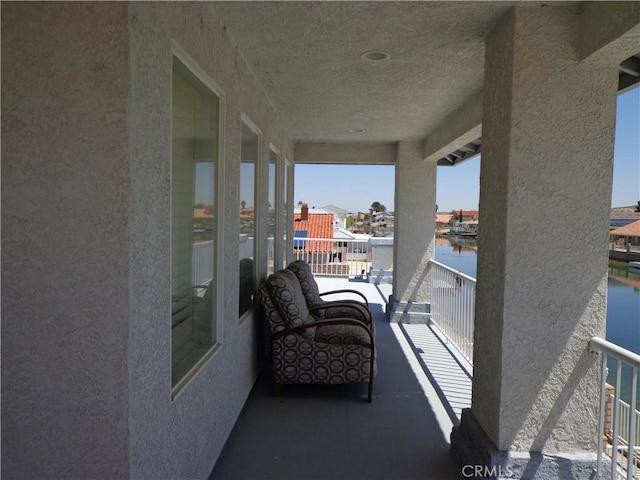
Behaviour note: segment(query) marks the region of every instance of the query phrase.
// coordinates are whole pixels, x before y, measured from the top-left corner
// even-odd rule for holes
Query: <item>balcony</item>
[[[434,480],[464,478],[449,453],[449,434],[460,413],[460,409],[470,405],[471,377],[463,370],[429,326],[390,324],[385,312],[390,286],[333,278],[317,278],[321,291],[347,287],[357,289],[367,296],[375,317],[378,352],[378,374],[374,384],[374,398],[371,404],[366,403],[366,385],[312,386],[285,386],[281,397],[272,397],[270,373],[266,367],[255,385],[212,473],[210,479],[306,479],[407,479]]]
[[[260,376],[212,474],[211,479],[298,478],[397,478],[442,479],[465,478],[460,467],[455,464],[449,452],[449,436],[453,426],[459,424],[462,410],[471,406],[475,280],[433,260],[429,263],[432,298],[429,324],[389,323],[386,312],[392,285],[366,283],[366,279],[316,277],[321,291],[348,288],[357,289],[367,296],[376,320],[378,351],[378,375],[374,384],[373,404],[365,404],[366,387],[362,385],[318,386],[286,386],[281,398],[271,397],[271,378],[267,367]],[[609,478],[622,479],[640,478],[640,415],[636,391],[640,357],[594,336],[589,346],[592,353],[603,356],[599,432],[592,432],[598,439],[598,471],[608,471],[601,466],[612,463],[618,466]],[[620,392],[629,388],[632,393],[629,404],[621,398]],[[614,374],[613,385],[608,384],[608,367]],[[632,373],[621,377],[623,369]]]

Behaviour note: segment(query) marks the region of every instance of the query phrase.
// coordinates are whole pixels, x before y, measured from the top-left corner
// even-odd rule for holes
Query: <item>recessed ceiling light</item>
[[[385,61],[391,58],[391,56],[388,52],[373,50],[375,51],[369,51],[361,54],[361,59],[365,61],[372,62],[378,62]]]

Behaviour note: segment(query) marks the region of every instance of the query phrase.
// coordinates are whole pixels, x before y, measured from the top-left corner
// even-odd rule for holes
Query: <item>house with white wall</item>
[[[339,207],[334,205],[328,205],[321,208],[328,211],[333,212],[335,219],[335,224],[336,228],[347,228],[346,220],[350,212]]]
[[[452,449],[460,462],[490,458],[488,451],[567,464],[579,479],[592,467],[599,368],[587,348],[589,337],[605,333],[606,272],[616,96],[621,89],[633,88],[640,41],[640,3],[631,1],[542,3],[466,2],[2,2],[2,476],[8,478],[208,478],[264,362],[267,351],[260,309],[240,283],[256,286],[293,257],[293,168],[300,163],[394,164],[396,183],[392,313],[430,302],[428,263],[433,256],[437,166],[452,166],[482,151],[473,403],[452,435]],[[196,255],[193,208],[200,203],[214,207],[207,255]],[[241,248],[239,208],[255,207],[252,251]],[[193,281],[200,261],[214,272],[202,285]]]

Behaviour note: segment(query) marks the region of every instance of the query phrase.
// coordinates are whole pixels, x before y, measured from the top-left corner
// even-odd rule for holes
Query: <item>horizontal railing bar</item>
[[[604,353],[612,356],[636,368],[640,368],[640,355],[634,353],[606,340],[599,337],[593,337],[589,343],[590,352],[594,354],[597,353]]]
[[[618,445],[617,449],[621,452],[628,452],[630,447],[622,445]],[[640,452],[640,446],[634,446],[633,451],[636,452]],[[610,449],[610,446],[609,447]]]
[[[294,240],[303,241],[313,240],[314,241],[339,242],[358,243],[368,243],[370,239],[364,239],[342,238],[332,238],[310,237],[294,237],[293,236]]]
[[[431,263],[456,275],[464,279],[473,283],[476,283],[476,279],[468,275],[454,269],[450,267],[435,260],[431,259],[430,262]]]

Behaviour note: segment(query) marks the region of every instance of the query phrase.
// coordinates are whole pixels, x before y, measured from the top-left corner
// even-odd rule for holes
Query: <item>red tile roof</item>
[[[640,237],[640,220],[639,220],[632,223],[630,223],[622,227],[610,231],[610,235],[626,236],[635,237]]]
[[[212,206],[207,206],[202,208],[198,207],[194,207],[193,212],[193,218],[200,219],[212,219],[214,216],[214,207]]]
[[[324,239],[329,239],[333,238],[333,224],[334,214],[328,214],[308,213],[308,221],[301,221],[301,213],[294,213],[294,231],[307,231],[307,238]],[[328,242],[306,241],[304,250],[308,251],[323,252],[329,252],[333,250],[332,242]]]
[[[438,213],[437,215],[436,213],[436,220],[435,218],[436,223],[449,223],[453,217],[453,215],[451,214],[442,214]]]
[[[462,210],[462,216],[465,217],[478,217],[479,215],[479,211],[477,210]],[[454,210],[454,216],[459,219],[460,214],[460,210]]]

